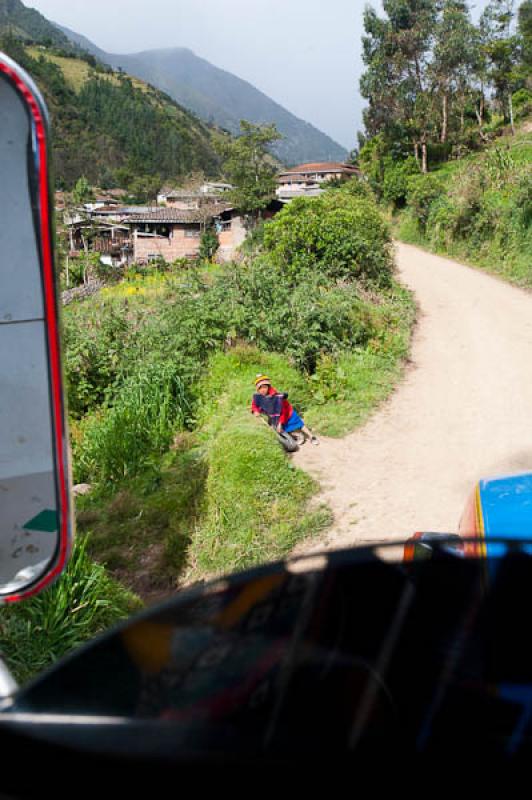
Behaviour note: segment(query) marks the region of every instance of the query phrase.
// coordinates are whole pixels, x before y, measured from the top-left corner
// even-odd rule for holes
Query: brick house
[[[220,243],[218,258],[223,261],[230,260],[234,255],[235,249],[244,241],[247,232],[241,215],[228,204],[218,203],[211,205],[203,205],[198,209],[169,207],[150,211],[129,217],[128,222],[132,229],[133,249],[133,260],[138,263],[147,263],[160,257],[169,263],[181,258],[193,259],[198,256],[202,234],[208,226],[214,226]]]

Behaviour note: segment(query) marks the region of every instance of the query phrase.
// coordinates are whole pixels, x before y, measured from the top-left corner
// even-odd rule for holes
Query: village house
[[[117,267],[133,262],[143,264],[160,259],[170,263],[182,258],[193,259],[198,257],[202,233],[210,227],[216,232],[219,244],[217,259],[222,262],[233,260],[237,249],[243,242],[248,232],[248,220],[223,197],[224,187],[231,188],[228,184],[204,184],[198,191],[167,189],[158,199],[164,198],[164,207],[144,206],[121,206],[110,203],[87,204],[73,212],[65,213],[64,219],[70,234],[70,256],[77,257],[88,251],[100,252],[104,262]],[[278,200],[273,200],[263,214],[264,219],[270,218],[282,208],[283,203]]]
[[[169,207],[150,211],[131,216],[127,222],[132,227],[133,260],[137,263],[146,263],[161,258],[168,262],[183,258],[192,259],[198,257],[202,233],[212,225],[217,233],[220,246],[217,257],[223,261],[232,259],[236,248],[244,241],[247,232],[242,217],[234,208],[227,204],[217,203],[213,205],[205,205],[197,209]]]
[[[202,204],[214,204],[218,202],[227,202],[222,196],[233,188],[232,184],[210,182],[202,184],[197,190],[187,190],[176,188],[164,188],[159,194],[157,198],[157,204],[173,207],[184,207],[197,208]]]
[[[202,233],[209,227],[213,227],[217,234],[219,245],[217,260],[224,262],[232,260],[235,256],[236,249],[244,242],[248,232],[247,221],[240,211],[228,203],[217,202],[209,205],[200,205],[197,209],[169,207],[145,212],[130,216],[126,222],[132,229],[133,260],[137,263],[146,263],[161,258],[170,263],[181,258],[193,259],[198,257]],[[263,214],[264,219],[272,218],[284,206],[279,200],[273,200]]]
[[[113,266],[121,266],[126,264],[130,261],[132,253],[130,230],[128,226],[119,222],[78,215],[74,218],[70,218],[68,226],[69,240],[69,250],[68,254],[70,258],[78,258],[87,252],[98,252],[103,263]]]
[[[359,170],[351,165],[335,162],[313,162],[302,164],[279,173],[278,180],[277,198],[286,201],[298,196],[316,196],[322,193],[327,183],[331,181],[344,181],[360,175]]]

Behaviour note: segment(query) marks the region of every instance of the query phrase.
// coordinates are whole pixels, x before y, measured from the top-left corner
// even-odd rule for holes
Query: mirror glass
[[[50,194],[48,182],[47,121],[44,104],[33,83],[12,61],[0,54],[0,600],[16,600],[43,589],[64,567],[68,555],[70,535],[67,476],[68,472],[58,339],[57,306],[53,266]]]

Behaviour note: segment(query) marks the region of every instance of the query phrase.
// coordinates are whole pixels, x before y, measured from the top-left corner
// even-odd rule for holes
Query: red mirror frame
[[[58,545],[46,573],[27,588],[0,598],[0,603],[14,603],[33,596],[49,586],[64,570],[69,558],[73,533],[73,523],[70,487],[69,444],[66,423],[66,411],[63,391],[58,310],[57,289],[54,265],[54,250],[53,211],[49,159],[49,125],[47,109],[41,94],[27,73],[11,59],[0,52],[0,76],[8,80],[23,100],[29,115],[34,144],[33,151],[37,185],[36,197],[32,199],[39,222],[38,228],[41,272],[45,318],[46,344],[50,381],[50,396],[52,415],[52,436],[53,442],[59,537]]]

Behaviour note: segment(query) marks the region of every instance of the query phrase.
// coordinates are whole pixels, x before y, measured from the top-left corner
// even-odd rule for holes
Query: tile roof
[[[349,174],[354,174],[358,172],[357,168],[351,165],[337,162],[310,162],[312,163],[301,164],[295,167],[283,171],[279,175],[304,174],[311,172],[343,172]]]
[[[230,204],[219,204],[213,205],[206,205],[199,209],[184,210],[170,207],[133,215],[129,216],[128,221],[142,223],[184,223],[195,224],[203,222],[207,219],[211,219],[232,208]]]

